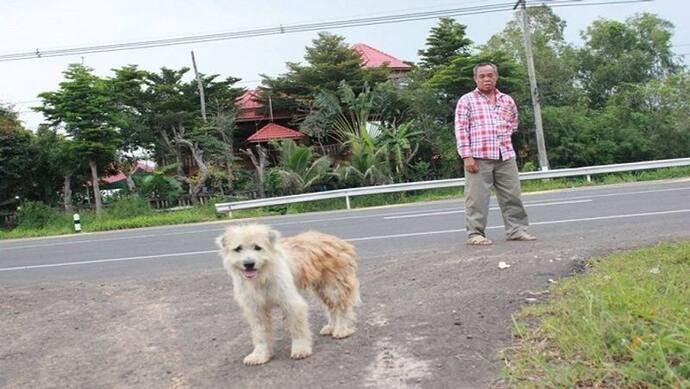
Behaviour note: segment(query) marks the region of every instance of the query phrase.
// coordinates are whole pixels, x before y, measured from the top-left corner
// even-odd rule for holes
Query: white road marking
[[[411,218],[433,216],[463,213],[466,211],[462,210],[458,210],[438,212],[423,213],[406,215],[398,216],[391,216],[382,218],[386,220],[396,219]],[[536,203],[524,204],[525,207],[532,207],[547,206],[568,204],[583,203],[592,201],[590,198],[585,200],[566,201],[558,202]],[[499,207],[491,207],[490,210],[499,210]]]
[[[142,260],[159,258],[174,257],[197,255],[213,253],[217,252],[219,250],[209,250],[207,251],[202,251],[178,253],[163,254],[144,256],[140,256],[120,258],[103,259],[95,260],[82,261],[68,262],[49,264],[34,265],[0,268],[0,272],[5,271],[28,270],[33,269],[80,265],[101,263],[118,262],[136,260]]]
[[[173,257],[190,256],[216,253],[218,250],[208,250],[206,251],[186,252],[154,255],[104,259],[46,264],[0,268],[0,272],[9,271],[16,271],[67,266],[86,265],[91,264],[140,260]],[[605,216],[585,218],[535,222],[530,225],[543,225],[567,223],[592,221],[653,216],[683,213],[690,213],[690,209],[681,209],[679,210],[674,210]],[[344,239],[350,242],[391,239],[444,234],[457,233],[465,231],[465,229],[453,229],[447,230],[433,231],[387,235]],[[503,228],[503,225],[486,227],[492,229]]]

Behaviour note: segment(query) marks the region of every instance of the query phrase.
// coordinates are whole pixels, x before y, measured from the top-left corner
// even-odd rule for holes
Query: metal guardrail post
[[[346,193],[345,195],[346,203],[346,209],[349,210],[351,209],[351,206],[349,194]]]

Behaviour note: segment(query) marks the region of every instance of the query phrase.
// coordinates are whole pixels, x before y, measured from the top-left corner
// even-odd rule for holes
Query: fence
[[[355,196],[401,192],[464,186],[464,178],[405,183],[335,190],[286,196],[215,204],[217,213],[226,212],[230,213],[235,210],[255,208],[267,206],[280,205],[336,198],[344,198],[346,208],[351,210],[350,198]],[[585,176],[591,181],[591,175],[644,170],[683,166],[690,166],[690,158],[673,159],[584,167],[520,173],[520,180],[526,180],[560,178],[566,177]]]

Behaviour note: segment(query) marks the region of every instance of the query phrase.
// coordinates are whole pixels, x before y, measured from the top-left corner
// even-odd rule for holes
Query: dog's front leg
[[[272,331],[271,314],[270,309],[257,307],[255,308],[247,308],[243,309],[245,318],[250,325],[252,333],[252,340],[254,348],[252,352],[244,358],[243,363],[247,365],[258,365],[266,363],[271,359],[272,337]]]
[[[306,302],[299,293],[295,292],[290,301],[286,304],[285,309],[287,323],[292,340],[291,358],[296,359],[302,359],[312,355],[312,341],[310,327],[309,329],[308,314],[309,308]]]

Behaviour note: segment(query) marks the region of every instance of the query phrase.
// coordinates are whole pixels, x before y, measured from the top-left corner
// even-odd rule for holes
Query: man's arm
[[[461,98],[456,105],[455,118],[455,132],[457,148],[458,153],[463,160],[465,170],[470,173],[475,173],[479,171],[479,169],[473,157],[470,146],[471,142],[470,123],[470,111],[468,103]]]
[[[460,98],[456,106],[455,115],[455,134],[458,154],[463,158],[473,157],[470,146],[471,142],[470,129],[470,111],[467,102]]]
[[[519,120],[517,107],[515,102],[514,101],[511,96],[509,100],[509,113],[508,121],[510,124],[510,132],[513,133],[517,131],[518,127]]]

